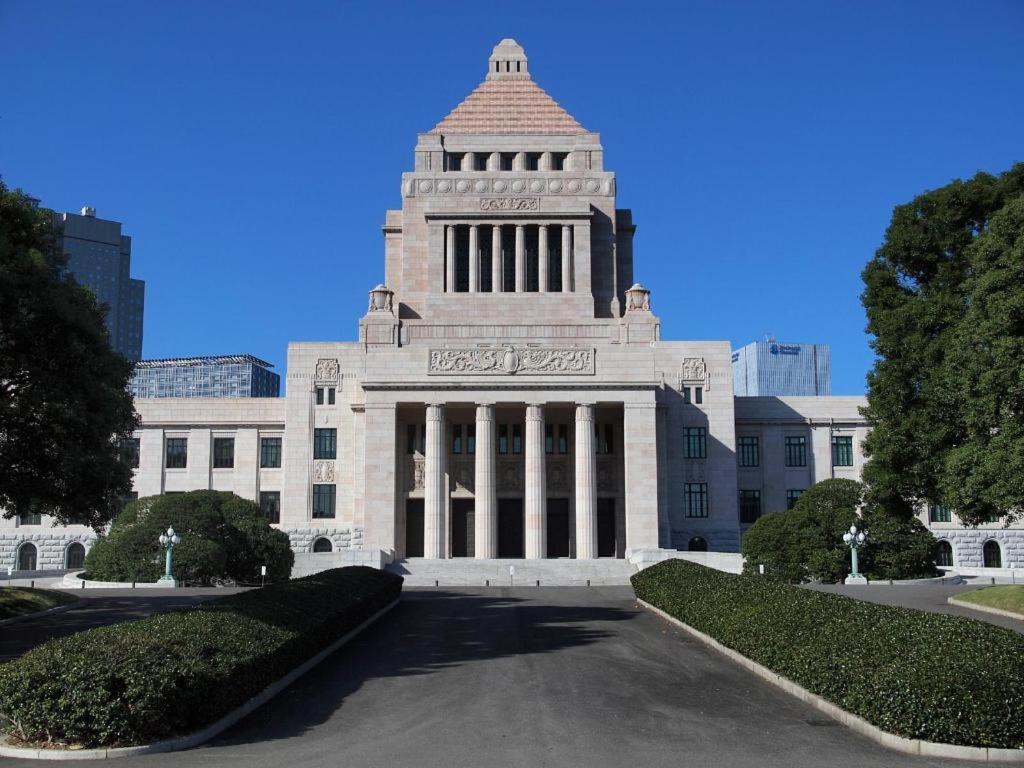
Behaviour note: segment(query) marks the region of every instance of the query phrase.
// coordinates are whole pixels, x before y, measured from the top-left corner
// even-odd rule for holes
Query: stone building
[[[651,292],[635,279],[633,213],[616,206],[616,175],[606,168],[600,136],[584,128],[533,81],[522,47],[506,39],[492,51],[484,81],[432,129],[418,135],[411,170],[402,176],[402,206],[384,217],[384,282],[372,289],[354,342],[290,344],[285,398],[140,398],[135,490],[139,497],[212,487],[259,501],[269,519],[289,534],[296,552],[346,552],[342,560],[379,562],[394,558],[614,558],[656,556],[663,549],[737,551],[743,530],[762,513],[784,510],[811,484],[830,477],[860,477],[865,429],[859,397],[735,397],[729,341],[664,341]],[[9,522],[0,532],[1,557],[11,560],[22,543],[62,536],[89,539],[88,531]],[[52,545],[54,559],[66,549]]]

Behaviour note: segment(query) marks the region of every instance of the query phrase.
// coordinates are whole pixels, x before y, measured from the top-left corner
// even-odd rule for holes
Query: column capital
[[[544,421],[544,404],[532,403],[526,405],[526,421]]]
[[[445,419],[445,405],[442,403],[429,403],[426,408],[426,421],[440,421]]]
[[[595,417],[595,405],[591,403],[577,403],[575,411],[575,420],[578,422],[589,421],[593,421]]]
[[[478,403],[476,406],[476,421],[479,422],[484,421],[493,422],[495,418],[495,405],[492,403]]]

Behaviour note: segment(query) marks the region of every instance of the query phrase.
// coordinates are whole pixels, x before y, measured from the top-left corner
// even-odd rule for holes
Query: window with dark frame
[[[260,491],[259,496],[259,502],[261,514],[266,518],[269,523],[276,524],[280,523],[280,491]]]
[[[42,525],[42,518],[40,513],[26,513],[18,515],[18,521],[20,526]]]
[[[737,439],[737,445],[738,465],[741,467],[759,467],[759,437],[755,436],[739,436]]]
[[[706,428],[702,427],[688,427],[684,429],[684,458],[706,458]]]
[[[786,498],[787,510],[791,510],[804,492],[804,489],[787,489],[786,494]]]
[[[564,424],[560,424],[558,427],[558,454],[568,454],[568,425]]]
[[[498,425],[498,450],[499,454],[509,454],[509,444],[508,425],[504,424]]]
[[[336,436],[337,432],[336,428],[314,428],[314,459],[336,459],[337,440]]]
[[[703,387],[698,386],[694,388],[694,400],[695,404],[703,404]]]
[[[545,424],[544,431],[545,454],[553,454],[555,451],[554,428],[554,424]]]
[[[934,504],[929,506],[929,521],[933,523],[947,523],[951,522],[951,510],[946,506],[938,504]]]
[[[260,442],[260,468],[280,468],[282,457],[282,437],[261,437]]]
[[[325,398],[325,388],[321,387],[316,387],[315,392],[315,399],[316,405],[323,405]]]
[[[936,550],[936,556],[935,565],[941,567],[954,567],[954,560],[952,547],[948,540],[942,540],[937,543]]]
[[[683,387],[682,392],[683,400],[684,404],[691,404],[692,401],[691,396],[691,387]]]
[[[336,491],[336,486],[333,484],[314,484],[313,489],[313,506],[312,517],[316,519],[335,518]]]
[[[806,440],[806,436],[785,436],[784,440],[785,458],[785,467],[804,467],[807,465]]]
[[[336,399],[336,387],[329,387],[327,390],[327,405],[335,405]]]
[[[685,516],[689,518],[708,518],[707,483],[684,483],[684,500]]]
[[[407,430],[406,453],[410,455],[414,454],[416,452],[417,444],[416,436],[417,428],[415,424],[407,424]]]
[[[466,426],[466,453],[470,455],[475,454],[475,424],[470,424]]]
[[[833,466],[853,466],[853,440],[852,436],[833,435],[831,440],[832,450],[832,462]]]
[[[512,424],[512,454],[517,455],[522,453],[522,426],[519,424]]]
[[[744,524],[750,524],[755,522],[761,515],[761,509],[760,490],[739,490],[740,522]]]
[[[126,464],[131,468],[138,468],[140,464],[140,439],[135,437],[122,440],[120,445],[122,457]]]
[[[187,467],[187,438],[167,438],[165,442],[165,451],[166,457],[165,464],[167,469],[183,469]]]
[[[215,437],[213,440],[213,468],[218,469],[233,468],[234,464],[234,438],[224,437]]]
[[[452,438],[451,453],[456,454],[462,454],[462,440],[463,430],[462,425],[452,425]]]

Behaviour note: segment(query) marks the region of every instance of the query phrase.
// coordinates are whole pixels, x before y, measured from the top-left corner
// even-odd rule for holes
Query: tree
[[[872,429],[865,443],[868,506],[907,521],[921,503],[949,503],[968,524],[980,522],[994,512],[1020,516],[1024,501],[1019,473],[1017,483],[995,483],[992,471],[1020,466],[1022,358],[1011,358],[1021,336],[1021,320],[1011,310],[1019,307],[1024,286],[1019,279],[1020,219],[1007,209],[1024,194],[1024,164],[1018,164],[998,177],[983,173],[926,193],[895,209],[884,242],[864,271],[863,301],[877,361],[868,376],[868,405],[864,413]],[[996,317],[999,311],[1012,312],[1007,318]]]
[[[91,579],[102,581],[156,581],[164,572],[164,549],[157,539],[170,526],[183,538],[174,549],[174,576],[189,583],[212,584],[231,582],[252,584],[260,581],[260,566],[267,565],[267,581],[283,581],[289,578],[294,559],[287,534],[272,528],[255,503],[228,492],[202,490],[172,495],[147,497],[129,503],[115,519],[108,534],[100,537],[86,556],[85,569]]]
[[[120,444],[137,426],[132,399],[127,390],[132,365],[109,347],[104,311],[90,291],[78,285],[66,272],[66,260],[58,249],[50,212],[37,207],[34,201],[20,191],[9,191],[0,181],[0,507],[6,517],[29,513],[49,514],[62,524],[86,524],[98,529],[110,520],[131,487],[131,470],[121,458]]]

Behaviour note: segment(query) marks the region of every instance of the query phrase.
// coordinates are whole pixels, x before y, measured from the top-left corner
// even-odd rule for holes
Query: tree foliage
[[[63,524],[82,523],[98,528],[108,522],[131,487],[131,469],[122,461],[119,445],[136,428],[136,416],[127,386],[132,365],[110,348],[104,323],[105,309],[98,306],[93,293],[77,284],[65,271],[66,261],[58,249],[49,210],[38,208],[31,198],[0,183],[0,506],[6,516],[29,513],[47,513]]]
[[[963,520],[972,525],[1004,513],[1018,519],[1024,506],[1024,312],[1022,197],[1024,193],[1024,164],[1019,164],[997,177],[983,173],[926,193],[895,209],[882,246],[864,270],[864,304],[877,361],[868,378],[868,406],[864,412],[872,428],[864,447],[871,460],[864,466],[870,504],[906,520],[920,503],[944,503],[954,507]]]
[[[283,581],[289,578],[294,559],[287,534],[271,527],[262,515],[256,503],[227,492],[201,490],[178,494],[148,497],[129,503],[114,521],[108,534],[99,538],[86,557],[85,568],[90,578],[101,581],[156,581],[164,572],[164,549],[157,539],[170,526],[183,538],[173,551],[174,576],[191,584],[256,583],[260,582],[260,566],[267,565],[267,581]]]

